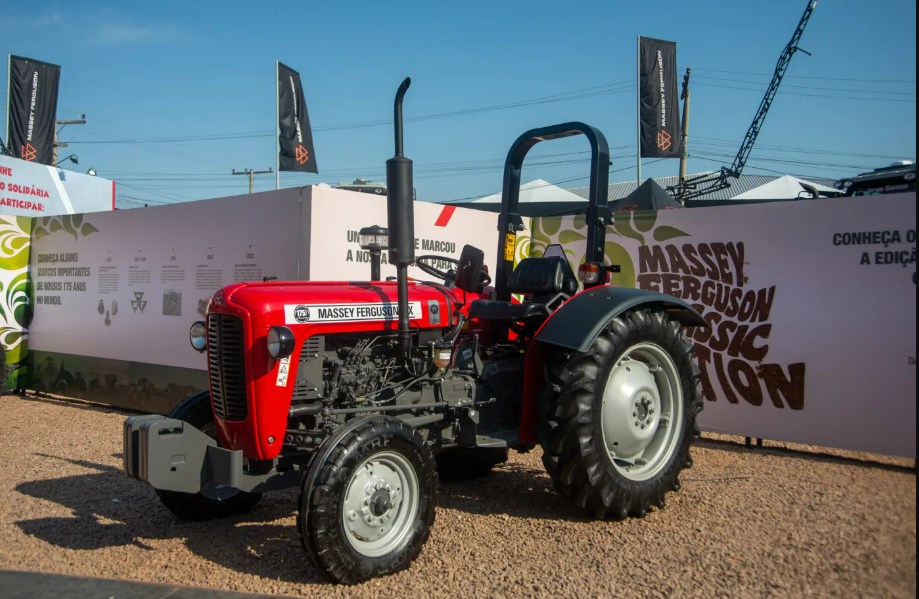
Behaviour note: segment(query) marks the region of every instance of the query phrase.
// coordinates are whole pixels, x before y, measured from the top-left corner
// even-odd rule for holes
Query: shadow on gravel
[[[42,457],[65,461],[95,471],[88,474],[21,483],[14,488],[18,493],[58,504],[72,511],[72,517],[49,517],[21,520],[14,523],[25,533],[61,548],[92,551],[98,549],[132,545],[148,551],[156,550],[156,540],[184,539],[185,546],[196,555],[238,572],[294,583],[326,583],[325,579],[309,563],[302,548],[294,520],[298,491],[282,491],[264,495],[262,500],[249,514],[201,523],[191,523],[178,520],[161,505],[153,490],[129,477],[118,468],[97,463],[38,454]],[[132,565],[125,563],[126,571]]]
[[[831,453],[833,449],[816,448],[812,450],[806,450],[780,445],[771,445],[772,441],[767,441],[768,445],[755,446],[729,440],[714,439],[704,437],[694,442],[694,447],[698,447],[724,451],[745,455],[779,456],[791,459],[795,458],[815,462],[840,464],[874,470],[884,470],[894,472],[916,472],[915,460],[910,461],[906,458],[877,455],[867,458]]]
[[[126,414],[145,413],[140,411],[126,409],[111,405],[89,401],[84,399],[64,397],[62,396],[58,397],[38,392],[29,392],[31,393],[16,396],[17,400],[28,402],[57,405],[64,407],[95,412]]]
[[[441,480],[439,507],[458,510],[473,514],[504,514],[514,517],[574,521],[580,522],[589,520],[569,501],[557,493],[545,471],[514,463],[505,463],[495,468],[490,474],[477,478],[462,480]]]

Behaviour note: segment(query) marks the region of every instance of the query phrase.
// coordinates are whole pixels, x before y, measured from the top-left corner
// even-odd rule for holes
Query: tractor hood
[[[232,284],[217,292],[212,299],[209,311],[222,312],[241,310],[247,314],[251,326],[257,329],[280,325],[291,327],[319,327],[326,329],[395,330],[398,322],[397,286],[395,282],[272,282]],[[456,298],[451,290],[439,285],[413,282],[409,284],[409,320],[413,328],[437,328],[450,326]]]

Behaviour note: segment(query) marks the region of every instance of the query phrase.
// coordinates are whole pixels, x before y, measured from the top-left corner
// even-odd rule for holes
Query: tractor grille
[[[212,402],[216,416],[224,420],[237,421],[245,420],[247,416],[247,408],[243,326],[241,319],[235,316],[216,314],[211,314],[208,318],[208,368]]]

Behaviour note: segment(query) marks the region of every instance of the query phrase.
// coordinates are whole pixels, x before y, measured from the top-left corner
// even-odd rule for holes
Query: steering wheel
[[[442,280],[449,285],[456,279],[457,270],[460,264],[459,260],[447,256],[431,255],[415,256],[415,265],[426,274]],[[448,271],[443,271],[428,262],[440,261],[449,263],[456,266]],[[479,280],[480,285],[486,286],[492,282],[490,276],[483,271]]]

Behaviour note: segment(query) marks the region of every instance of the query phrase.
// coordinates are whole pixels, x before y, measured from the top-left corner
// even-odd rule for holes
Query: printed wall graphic
[[[612,283],[658,290],[684,299],[699,310],[712,326],[690,331],[703,369],[706,406],[699,420],[704,430],[915,457],[915,194],[619,214],[606,239],[606,259],[622,267]],[[190,347],[187,327],[203,316],[212,293],[231,282],[273,276],[289,280],[367,280],[371,257],[356,244],[360,227],[386,223],[386,202],[372,195],[325,188],[309,187],[162,207],[36,219],[6,217],[2,220],[4,343],[15,349],[28,336],[34,388],[164,413],[192,390],[206,388],[205,358]],[[497,214],[457,208],[446,216],[442,205],[415,203],[416,254],[457,256],[466,242],[482,249],[493,273],[498,245]],[[532,218],[512,246],[515,260],[542,253],[550,243],[561,243],[574,266],[583,261],[587,231],[583,217]],[[396,274],[383,253],[381,275]],[[412,268],[409,275],[425,280],[430,277]],[[34,231],[30,258],[25,246]],[[33,305],[26,301],[34,285]]]
[[[689,329],[703,372],[703,394],[708,401],[698,421],[704,430],[915,457],[915,194],[864,199],[841,199],[619,214],[607,237],[606,260],[623,268],[612,283],[664,292],[686,300],[703,315],[710,327]],[[532,219],[532,251],[539,253],[550,243],[561,243],[574,264],[584,261],[586,233],[583,217],[552,217]]]
[[[299,278],[298,246],[309,234],[300,231],[300,189],[261,194],[120,211],[70,215],[36,219],[31,252],[31,270],[35,288],[35,318],[30,346],[32,350],[106,358],[192,369],[205,369],[204,357],[189,346],[187,336],[189,325],[199,317],[199,303],[225,284],[250,279],[262,271],[283,278]]]
[[[385,226],[387,221],[386,198],[335,189],[313,187],[310,217],[313,224],[309,250],[311,256],[324,258],[309,260],[309,280],[367,280],[370,275],[370,254],[358,246],[358,232],[361,228],[374,225]],[[414,202],[415,255],[441,255],[457,259],[465,244],[476,246],[485,252],[485,262],[491,273],[495,273],[497,238],[497,214],[424,202]],[[381,257],[381,274],[383,278],[396,275],[396,267],[388,263],[388,251],[383,251]],[[409,276],[422,280],[429,280],[431,276],[410,265]],[[452,268],[453,264],[444,263],[435,265],[444,270]],[[341,209],[346,203],[348,210]]]
[[[206,359],[188,344],[188,330],[193,321],[202,318],[201,309],[219,287],[263,271],[284,278],[299,278],[298,246],[308,235],[299,229],[301,190],[296,189],[165,206],[35,219],[31,256],[35,316],[29,344],[35,370],[32,385],[35,389],[69,394],[121,406],[165,413],[190,392],[207,388]]]
[[[30,162],[7,156],[0,156],[0,214],[5,214],[40,217],[113,210],[115,199],[115,183],[104,178]]]
[[[205,356],[193,350],[187,339],[191,323],[203,318],[213,293],[236,281],[260,281],[268,275],[283,280],[366,280],[370,274],[369,256],[357,245],[357,229],[386,222],[386,200],[366,194],[325,188],[307,187],[229,198],[112,212],[35,218],[30,268],[35,282],[34,302],[35,316],[30,333],[30,349],[36,369],[32,388],[84,397],[121,406],[165,413],[191,391],[207,388]],[[497,215],[460,208],[442,218],[443,206],[419,203],[416,208],[417,251],[457,257],[466,242],[494,251],[497,235]],[[382,276],[395,275],[395,268],[383,263]],[[426,280],[430,277],[418,271],[411,273]]]
[[[0,370],[0,386],[4,389],[15,389],[25,387],[28,371],[26,361],[28,330],[32,317],[32,308],[29,300],[32,294],[29,270],[29,250],[32,219],[23,217],[0,216],[0,349],[5,353]]]

